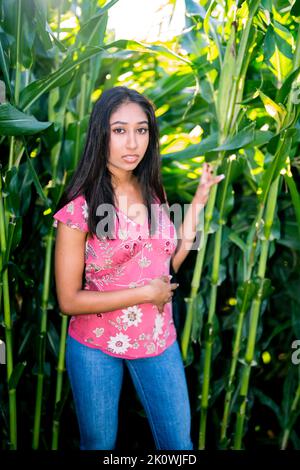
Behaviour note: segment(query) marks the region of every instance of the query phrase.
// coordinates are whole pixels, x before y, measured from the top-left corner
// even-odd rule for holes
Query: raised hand
[[[208,163],[204,162],[202,174],[196,192],[195,197],[200,200],[198,201],[205,205],[207,201],[209,194],[210,189],[213,185],[219,183],[223,178],[224,180],[225,175],[223,174],[216,176],[213,175],[213,171],[212,166]]]

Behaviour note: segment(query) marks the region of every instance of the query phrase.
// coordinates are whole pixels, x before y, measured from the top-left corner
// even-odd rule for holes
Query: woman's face
[[[116,111],[111,114],[110,121],[110,140],[109,147],[108,168],[113,175],[121,177],[134,170],[143,158],[147,149],[149,141],[149,129],[147,116],[141,106],[133,102],[129,102],[121,105]]]

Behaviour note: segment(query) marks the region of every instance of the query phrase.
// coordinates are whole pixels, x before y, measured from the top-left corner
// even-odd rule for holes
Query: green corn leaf
[[[18,246],[21,240],[22,235],[23,231],[22,230],[23,226],[22,221],[22,217],[15,217],[13,221],[13,222],[10,223],[8,227],[7,246],[6,252],[4,258],[4,262],[8,262],[9,257],[11,252]],[[28,285],[27,280],[30,281],[30,279],[26,279],[25,285],[30,287],[32,280],[31,280]],[[23,280],[25,280],[24,277]]]
[[[68,399],[71,388],[70,387],[70,382],[68,381],[66,381],[62,390],[61,398],[62,399],[55,404],[55,408],[53,418],[55,421],[59,421],[61,418],[62,412],[66,403],[67,399]]]
[[[240,312],[241,309],[245,313],[249,308],[251,304],[251,303],[255,296],[259,287],[259,285],[252,280],[247,280],[249,281],[246,281],[238,287],[237,294],[237,308]]]
[[[58,48],[60,52],[65,53],[66,53],[68,49],[67,48],[61,41],[59,41],[51,29],[48,23],[46,23],[45,28],[48,33],[52,38],[54,43]]]
[[[282,424],[282,413],[280,408],[273,399],[268,396],[260,390],[259,389],[254,387],[253,390],[254,393],[262,404],[272,410],[278,420],[278,422]]]
[[[58,358],[59,352],[60,340],[59,336],[55,327],[51,321],[49,321],[47,333],[47,337],[53,353],[56,359]]]
[[[292,201],[294,208],[299,232],[300,234],[300,195],[297,189],[297,187],[293,178],[291,174],[286,173],[284,176],[285,182],[286,182],[290,192]]]
[[[39,178],[35,170],[31,160],[30,157],[29,158],[27,154],[27,160],[29,172],[30,172],[35,186],[37,191],[37,192],[43,201],[46,207],[49,208],[50,206],[50,204],[48,200],[43,191],[42,187],[40,183]]]
[[[224,58],[223,65],[220,77],[218,93],[216,108],[218,120],[221,132],[223,131],[227,117],[228,108],[231,94],[233,79],[235,73],[236,61],[236,32],[235,27],[236,26],[232,25],[231,30],[231,34],[227,44],[226,50]]]
[[[275,53],[276,52],[276,48],[282,52],[288,58],[292,59],[292,55],[291,46],[284,39],[285,36],[292,36],[289,32],[277,22],[275,20],[274,25],[270,24],[266,33],[264,44],[264,54],[266,60],[270,60]]]
[[[249,19],[251,19],[255,14],[257,10],[258,9],[261,2],[261,0],[252,0],[252,1],[247,3],[249,3]]]
[[[186,10],[187,17],[188,16],[199,16],[203,19],[205,19],[206,12],[203,6],[199,2],[192,0],[185,0]]]
[[[25,88],[22,91],[20,95],[20,106],[25,110],[29,108],[34,103],[45,93],[55,87],[64,85],[72,79],[73,75],[78,69],[83,64],[87,61],[103,52],[103,48],[87,46],[88,47],[73,51],[70,57],[67,58],[59,69],[45,78],[33,82]]]
[[[21,363],[18,363],[14,368],[9,380],[8,385],[9,390],[15,390],[27,364],[27,362],[25,361]]]
[[[193,315],[191,333],[191,341],[195,343],[198,341],[200,342],[202,332],[203,324],[203,319],[205,312],[205,306],[202,295],[201,294],[197,294],[197,295],[193,300]]]
[[[288,321],[283,324],[280,324],[275,327],[272,331],[270,335],[262,344],[262,349],[264,349],[264,350],[268,348],[271,342],[276,336],[280,334],[284,331],[290,329],[291,325],[291,323],[289,319]]]
[[[208,152],[212,151],[216,147],[218,140],[218,133],[213,133],[206,138],[201,141],[201,143],[192,145],[183,150],[178,152],[174,152],[166,154],[162,154],[162,159],[170,159],[183,160],[203,155]]]
[[[274,133],[270,131],[266,131],[256,130],[254,131],[254,135],[253,142],[252,140],[249,144],[245,144],[244,147],[245,148],[252,148],[262,146],[266,144],[274,137]]]
[[[292,137],[287,137],[288,135],[287,131],[283,131],[286,133],[280,139],[275,155],[272,161],[266,169],[262,177],[261,186],[259,192],[259,197],[260,201],[265,202],[272,182],[277,177],[284,166],[288,155],[290,151],[292,141]]]
[[[277,91],[276,100],[277,103],[281,103],[283,104],[287,96],[290,92],[292,88],[293,83],[297,78],[300,72],[300,67],[299,67],[291,73],[286,79],[280,89]]]
[[[284,119],[286,115],[286,111],[285,107],[281,104],[278,104],[275,102],[261,91],[259,91],[259,94],[264,105],[266,111],[278,124],[281,127],[283,123]]]
[[[275,288],[273,287],[270,279],[265,278],[262,281],[261,300],[265,299],[271,296],[272,293],[274,292]]]
[[[243,240],[233,231],[230,231],[229,238],[232,242],[240,248],[242,252],[246,253],[247,247],[247,246]]]
[[[2,71],[5,83],[6,86],[9,92],[10,97],[13,102],[13,94],[10,81],[9,72],[9,68],[8,59],[2,46],[1,39],[0,41],[0,67]]]
[[[22,280],[22,281],[27,288],[33,288],[34,286],[34,282],[30,276],[23,272],[17,264],[11,261],[10,261],[6,264],[8,265],[10,270],[12,273],[13,278],[20,280]]]
[[[47,27],[46,29],[47,19],[47,7],[46,3],[42,2],[39,0],[34,0],[35,9],[35,13],[37,28],[37,34],[39,37],[45,49],[46,50],[51,49],[53,46],[48,29]]]
[[[290,59],[293,59],[293,53],[291,44],[293,40],[293,37],[291,31],[278,21],[274,20],[274,31],[276,35],[276,43],[278,47],[278,48],[282,53],[283,54]]]
[[[177,73],[169,77],[165,77],[157,82],[158,89],[160,89],[159,96],[154,96],[152,97],[158,105],[158,107],[160,103],[165,103],[166,98],[172,94],[179,93],[185,88],[194,85],[194,80],[192,74],[179,74]]]
[[[103,44],[104,36],[106,30],[107,22],[107,11],[102,11],[90,18],[86,23],[82,25],[79,32],[74,46],[75,49],[79,47],[79,45],[100,46]],[[112,6],[117,0],[112,1],[114,2],[110,2]]]
[[[291,15],[295,16],[296,17],[300,17],[300,5],[299,1],[296,0],[293,5],[291,9]]]
[[[0,105],[0,135],[12,136],[23,135],[30,135],[35,134],[41,132],[51,126],[52,122],[41,122],[37,120],[34,116],[26,114],[20,111],[9,103],[5,103]]]
[[[212,0],[206,13],[205,18],[203,23],[203,27],[205,32],[208,37],[209,34],[209,24],[211,16],[211,14],[214,8],[217,3],[215,0]]]
[[[36,24],[33,20],[34,16],[34,7],[33,2],[29,1],[15,0],[2,0],[1,4],[2,14],[5,19],[4,26],[5,24],[5,32],[15,39],[11,44],[10,51],[10,62],[11,66],[16,67],[17,62],[27,68],[31,67],[33,60],[33,46],[36,34]]]
[[[103,47],[108,50],[112,48],[115,48],[128,51],[136,52],[151,53],[160,54],[167,58],[172,60],[176,59],[188,65],[193,69],[193,63],[188,59],[182,56],[163,45],[159,45],[155,44],[151,45],[143,43],[139,41],[131,40],[117,40]]]
[[[278,194],[278,189],[279,185],[280,175],[278,175],[272,182],[270,186],[266,206],[264,216],[264,227],[263,233],[266,238],[270,240],[274,238],[270,236],[271,232],[271,229],[273,229],[275,221],[275,214],[277,202]],[[278,232],[276,238],[280,238],[280,229]],[[279,223],[279,219],[278,220]]]
[[[291,71],[293,66],[292,62],[293,54],[291,45],[288,43],[292,41],[292,36],[290,32],[276,21],[274,21],[274,24],[270,24],[265,37],[264,46],[264,55],[271,71],[273,72],[277,79],[279,84],[282,83]]]
[[[285,427],[289,425],[291,412],[291,406],[293,402],[294,394],[297,384],[297,378],[294,372],[293,368],[290,367],[284,381],[283,390],[282,404],[283,414],[284,425]]]
[[[228,138],[223,144],[213,149],[214,151],[235,150],[243,147],[250,144],[251,143],[253,143],[255,135],[254,131],[255,123],[252,123],[251,125],[246,128],[242,130],[232,137]]]
[[[29,347],[29,350],[32,343],[35,332],[35,326],[32,324],[31,324],[27,326],[26,332],[23,338],[22,339],[21,343],[18,348],[18,356],[20,356],[24,354]]]

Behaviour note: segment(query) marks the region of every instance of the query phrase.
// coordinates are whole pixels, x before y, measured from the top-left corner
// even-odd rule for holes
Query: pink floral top
[[[115,239],[92,237],[87,237],[85,245],[85,260],[84,289],[95,291],[117,291],[122,289],[139,287],[148,284],[150,280],[156,277],[169,274],[170,260],[176,248],[177,242],[176,229],[162,206],[157,203],[155,209],[157,227],[155,234],[149,237],[148,220],[142,225],[136,223],[125,215],[121,210],[117,209],[119,219],[115,217],[115,229],[117,234]],[[69,335],[89,347],[98,348],[109,355],[129,359],[148,357],[159,355],[176,340],[176,332],[172,315],[172,302],[165,304],[164,313],[159,313],[158,308],[152,303],[139,304],[126,308],[98,314],[85,314],[72,316],[69,325]],[[54,214],[54,226],[57,227],[57,221],[62,222],[73,228],[88,232],[87,222],[88,207],[85,199],[81,194]]]

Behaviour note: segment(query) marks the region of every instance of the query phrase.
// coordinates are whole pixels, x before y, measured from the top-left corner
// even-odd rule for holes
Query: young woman
[[[55,256],[55,274],[57,295],[61,312],[71,316],[67,340],[66,363],[80,429],[80,449],[115,449],[118,425],[118,407],[125,364],[147,415],[157,450],[189,450],[193,448],[190,435],[191,416],[185,375],[172,316],[172,294],[178,285],[170,281],[170,261],[176,273],[187,255],[195,238],[197,217],[207,200],[210,187],[220,181],[224,175],[213,177],[211,167],[205,164],[200,182],[192,203],[177,234],[165,208],[166,200],[160,174],[159,135],[153,107],[148,99],[134,90],[123,87],[115,87],[103,92],[92,111],[85,146],[81,160],[61,200],[54,216],[57,229]]]

